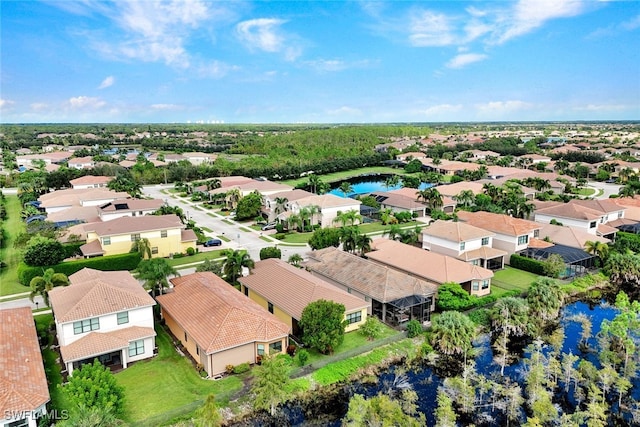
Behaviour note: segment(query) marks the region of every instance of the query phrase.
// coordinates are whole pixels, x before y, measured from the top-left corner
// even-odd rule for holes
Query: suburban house
[[[113,179],[113,177],[107,176],[101,176],[86,175],[69,181],[73,189],[77,190],[91,188],[100,188],[107,187],[108,183]]]
[[[594,235],[583,229],[571,226],[563,225],[544,224],[540,230],[539,234],[539,238],[553,243],[581,249],[585,248],[586,241],[606,243],[610,243],[612,240],[596,235]]]
[[[256,263],[250,275],[238,279],[242,286],[241,291],[247,296],[291,327],[292,335],[298,337],[302,335],[298,322],[301,318],[304,308],[311,303],[321,299],[336,302],[345,306],[346,333],[357,329],[366,321],[368,303],[363,300],[344,291],[305,270],[293,266],[282,260],[271,258]]]
[[[195,165],[208,164],[212,163],[216,160],[217,156],[216,154],[199,152],[186,152],[182,154],[183,158],[190,162],[191,164]]]
[[[48,213],[60,211],[72,207],[83,206],[81,207],[92,206],[99,206],[113,201],[118,199],[122,199],[130,197],[128,193],[124,192],[118,192],[112,191],[106,188],[86,188],[82,189],[68,189],[55,191],[42,195],[37,199],[41,202],[40,207]]]
[[[271,222],[275,220],[276,216],[286,211],[289,203],[307,197],[312,196],[315,194],[305,190],[299,189],[292,189],[294,190],[280,192],[268,195],[264,195],[263,200],[264,200],[262,209],[262,213],[266,216],[268,221]],[[285,203],[278,205],[278,200]]]
[[[540,207],[535,210],[534,217],[535,221],[543,224],[547,224],[554,220],[564,225],[570,226],[582,229],[591,234],[601,236],[613,240],[617,229],[607,224],[612,221],[624,218],[624,214],[625,208],[610,200],[602,200],[590,199],[588,200],[572,200],[567,203],[549,203]]]
[[[105,222],[92,223],[84,225],[87,243],[79,248],[85,257],[121,254],[130,252],[133,243],[144,238],[148,239],[152,257],[168,257],[173,254],[186,252],[189,247],[195,250],[197,237],[193,231],[186,228],[178,216],[172,214],[157,216],[153,215],[137,216],[133,217],[125,216]]]
[[[490,293],[491,280],[494,274],[491,270],[459,260],[450,256],[432,252],[393,240],[385,239],[375,239],[372,244],[372,250],[365,255],[368,259],[411,275],[439,285],[453,282],[458,283],[468,292],[473,295],[482,296]]]
[[[238,190],[243,197],[255,191],[259,192],[262,196],[266,196],[281,192],[293,190],[293,187],[288,185],[267,180],[257,179],[253,179],[242,177],[235,177],[235,180],[231,180],[221,181],[222,187],[208,191],[211,195],[227,193],[231,190]]]
[[[495,233],[471,225],[463,222],[457,222],[437,220],[422,231],[422,248],[440,254],[450,256],[469,263],[492,270],[498,270],[504,267],[506,252],[502,250],[493,248],[493,239]]]
[[[46,405],[50,398],[41,352],[32,311],[30,307],[22,307],[0,310],[0,369],[0,427],[38,427],[38,418],[47,414]]]
[[[495,233],[492,242],[492,248],[506,251],[507,255],[505,262],[509,265],[511,255],[526,250],[531,239],[539,237],[539,232],[543,225],[538,223],[524,219],[514,218],[508,215],[481,211],[475,212],[459,211],[457,214],[459,220],[476,227]]]
[[[287,211],[277,217],[280,220],[285,220],[292,214],[299,214],[302,209],[314,206],[318,208],[319,213],[315,215],[312,220],[312,224],[320,224],[322,228],[340,226],[334,221],[340,213],[351,211],[356,211],[359,215],[361,202],[354,199],[341,197],[331,194],[316,195],[312,195],[295,200],[287,203]]]
[[[452,160],[440,159],[437,164],[430,158],[423,158],[418,160],[420,160],[424,168],[430,171],[434,171],[448,176],[452,176],[460,173],[463,171],[476,171],[480,169],[481,165],[476,163],[456,161]]]
[[[68,167],[71,169],[76,169],[80,170],[93,168],[95,166],[95,162],[91,156],[73,158],[68,161]]]
[[[150,215],[162,207],[166,203],[160,199],[139,199],[127,198],[129,199],[114,200],[98,207],[98,214],[101,221],[108,221],[127,216],[139,216]]]
[[[308,259],[305,263],[305,268],[314,275],[365,301],[369,304],[368,313],[377,317],[384,322],[394,326],[399,326],[410,320],[416,320],[424,324],[430,322],[430,316],[435,307],[435,299],[438,287],[435,283],[429,282],[356,255],[346,252],[334,247],[330,247],[311,252]]]
[[[19,168],[20,166],[29,167],[39,162],[43,162],[47,165],[58,164],[58,165],[67,161],[74,155],[70,152],[64,151],[57,151],[55,152],[44,153],[36,154],[20,155],[16,156],[16,162]]]
[[[424,201],[418,199],[418,190],[412,188],[404,187],[399,189],[371,194],[380,205],[380,209],[390,209],[394,212],[403,212],[407,211],[420,217],[425,217],[430,210],[429,205]],[[456,202],[448,197],[442,196],[443,203],[442,210],[447,213],[451,213],[455,210]]]
[[[155,349],[155,337],[153,312],[154,300],[128,271],[102,271],[85,268],[69,276],[70,285],[65,287],[57,287],[49,291],[49,299],[54,316],[58,341],[63,364],[69,374],[86,363],[92,363],[97,358],[102,364],[113,369],[126,369],[129,363],[152,357]]]
[[[157,297],[163,319],[172,333],[181,343],[193,359],[207,372],[209,377],[215,377],[224,372],[229,365],[235,366],[244,363],[255,364],[263,354],[284,353],[288,345],[288,336],[291,331],[291,327],[211,272],[201,272],[170,279],[174,287],[170,292]]]
[[[472,191],[474,195],[481,194],[483,193],[483,185],[477,181],[461,181],[456,183],[450,184],[446,184],[438,185],[436,188],[441,195],[449,197],[455,199],[457,195],[464,191],[468,190]]]

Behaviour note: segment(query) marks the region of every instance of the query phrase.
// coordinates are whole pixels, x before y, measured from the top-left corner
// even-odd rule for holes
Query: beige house
[[[357,329],[366,321],[368,303],[340,289],[302,269],[295,267],[280,259],[266,259],[257,263],[249,276],[242,277],[238,279],[242,286],[241,291],[247,296],[291,327],[293,335],[298,337],[302,335],[298,323],[301,318],[304,308],[311,303],[321,299],[336,302],[345,306],[346,333]]]
[[[23,426],[34,427],[38,426],[38,418],[46,414],[46,405],[50,398],[41,352],[32,311],[27,307],[0,310],[0,376],[0,426],[5,427]]]
[[[193,230],[188,230],[177,215],[172,214],[158,216],[150,215],[130,217],[126,216],[103,222],[93,223],[84,225],[87,243],[80,248],[85,257],[114,255],[128,253],[131,249],[133,243],[141,239],[148,239],[152,257],[168,257],[177,253],[185,253],[190,246],[195,250],[197,238]]]
[[[71,180],[70,179],[70,183],[74,189],[100,188],[107,187],[108,183],[115,177],[105,176],[99,176],[88,175]]]
[[[372,251],[366,254],[367,258],[379,263],[406,273],[437,284],[441,284],[453,282],[458,283],[468,292],[473,295],[482,296],[490,293],[491,280],[494,274],[491,270],[459,260],[455,258],[422,249],[393,240],[383,239],[376,239],[372,244]]]
[[[130,197],[128,193],[124,192],[118,192],[112,191],[106,188],[83,188],[81,189],[71,189],[59,190],[42,195],[37,199],[41,202],[40,207],[46,210],[47,214],[56,212],[73,207],[78,207],[99,206],[118,199],[124,199]]]
[[[69,276],[70,285],[65,287],[57,287],[49,291],[50,304],[54,315],[58,340],[63,364],[69,374],[86,363],[92,363],[96,358],[104,365],[114,369],[124,369],[132,362],[152,357],[155,350],[155,337],[153,312],[154,300],[128,271],[101,271],[85,268]]]
[[[310,196],[304,197],[287,203],[286,212],[278,216],[279,221],[285,220],[290,214],[299,214],[302,209],[314,206],[319,210],[312,220],[312,224],[320,224],[321,228],[340,226],[334,221],[340,213],[354,211],[359,215],[361,202],[354,199],[341,197],[331,194],[317,195],[313,194]]]
[[[174,286],[172,291],[156,298],[162,309],[162,316],[167,326],[175,337],[179,340],[193,359],[212,377],[222,374],[228,365],[235,366],[244,363],[255,364],[261,355],[285,352],[288,345],[288,336],[291,331],[291,327],[211,272],[191,274],[171,279]]]

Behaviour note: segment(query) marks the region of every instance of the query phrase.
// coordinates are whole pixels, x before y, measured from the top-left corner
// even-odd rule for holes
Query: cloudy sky
[[[104,2],[91,0],[1,1],[0,122],[54,122],[355,123],[386,122],[600,120],[640,120],[640,1],[555,0],[483,1],[280,1],[250,1],[157,0]]]

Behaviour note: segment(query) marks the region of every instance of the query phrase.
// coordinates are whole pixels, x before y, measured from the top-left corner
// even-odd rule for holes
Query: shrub
[[[300,349],[297,353],[296,355],[299,366],[304,366],[308,360],[309,358],[309,354],[307,350],[305,349]]]
[[[77,255],[81,255],[80,247],[85,243],[68,243],[63,245],[64,255],[64,259],[71,258]]]
[[[250,366],[249,363],[243,363],[238,365],[233,368],[233,373],[236,374],[241,374],[249,371],[250,370]]]
[[[51,266],[60,263],[65,257],[65,252],[61,243],[53,239],[43,237],[39,236],[35,236],[29,240],[24,255],[24,261],[27,265],[34,266]]]
[[[516,254],[512,254],[510,258],[510,266],[514,268],[520,269],[526,271],[539,275],[545,275],[544,266],[543,262],[533,259],[525,257]]]
[[[282,254],[280,249],[276,247],[265,247],[261,249],[259,254],[260,260],[268,259],[271,258],[275,258],[280,259]]]
[[[488,327],[490,326],[490,317],[489,310],[485,308],[481,308],[470,312],[468,315],[471,320],[476,324],[481,326]]]
[[[407,335],[410,339],[419,335],[423,332],[423,328],[419,321],[414,319],[413,319],[408,322],[407,321],[406,327]]]
[[[290,344],[287,348],[287,353],[290,357],[294,357],[296,353],[297,349],[297,346],[293,344]]]
[[[286,233],[283,233],[279,232],[275,234],[274,235],[273,237],[279,240],[283,240],[286,236]]]
[[[196,250],[192,247],[188,247],[186,250],[186,254],[189,256],[193,256],[196,252]]]
[[[230,364],[229,364],[225,366],[225,372],[230,375],[234,373],[234,365]]]
[[[367,339],[371,341],[377,338],[382,335],[383,331],[383,326],[379,319],[373,316],[368,316],[364,324],[362,324],[358,330],[360,334],[364,335]]]
[[[441,311],[458,310],[463,311],[472,307],[473,303],[471,300],[471,295],[461,287],[461,285],[457,283],[445,283],[438,288],[437,306]]]

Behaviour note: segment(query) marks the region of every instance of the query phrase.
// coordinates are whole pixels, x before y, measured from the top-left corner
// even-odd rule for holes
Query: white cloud
[[[150,106],[152,109],[162,111],[173,111],[182,110],[183,108],[184,107],[176,104],[154,104]]]
[[[626,21],[616,24],[605,27],[598,28],[591,33],[588,37],[591,38],[599,38],[603,37],[614,36],[623,32],[633,31],[640,28],[640,15],[637,15]]]
[[[342,71],[347,69],[358,68],[365,68],[370,66],[374,64],[374,62],[367,60],[363,60],[350,62],[344,61],[340,59],[319,59],[315,60],[305,61],[303,64],[319,72],[333,72]]]
[[[15,103],[14,101],[6,99],[0,99],[0,110],[5,110],[11,108]]]
[[[488,55],[484,54],[468,53],[463,53],[465,54],[460,54],[451,59],[446,65],[449,68],[457,69],[462,68],[469,64],[476,62],[482,61],[488,58]]]
[[[456,39],[453,33],[454,27],[451,18],[443,14],[435,13],[431,11],[423,11],[422,13],[411,18],[409,41],[413,46],[422,47],[447,46],[455,43]]]
[[[287,22],[286,20],[271,18],[259,18],[241,22],[236,25],[236,32],[237,38],[251,50],[260,50],[271,53],[282,53],[287,61],[293,61],[302,54],[302,48],[294,41],[295,37],[284,32],[280,27]]]
[[[113,76],[109,76],[105,78],[98,87],[98,89],[103,89],[107,88],[111,86],[115,83],[115,79]]]
[[[511,100],[507,101],[494,101],[476,105],[476,107],[479,113],[484,116],[495,117],[510,113],[528,110],[532,108],[533,104],[518,100]]]
[[[211,62],[198,65],[197,70],[197,74],[201,77],[214,78],[218,79],[226,76],[229,72],[236,71],[240,70],[240,67],[232,65],[219,61],[211,61]]]
[[[47,111],[50,107],[48,104],[44,103],[32,103],[31,105],[30,103],[30,108],[32,111],[37,112]]]
[[[420,112],[426,116],[439,116],[446,113],[453,113],[461,111],[463,107],[461,104],[454,104],[456,105],[448,104],[441,104],[430,107]]]
[[[605,112],[610,111],[620,111],[633,108],[632,106],[620,104],[589,104],[584,106],[574,107],[573,109],[577,111]]]
[[[95,97],[80,96],[76,97],[72,97],[66,102],[66,106],[72,110],[96,110],[101,108],[105,106],[107,102]]]
[[[346,106],[343,106],[336,109],[327,111],[327,114],[333,116],[360,116],[364,113],[359,109],[355,108]]]

